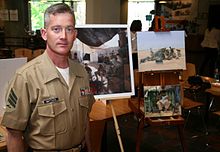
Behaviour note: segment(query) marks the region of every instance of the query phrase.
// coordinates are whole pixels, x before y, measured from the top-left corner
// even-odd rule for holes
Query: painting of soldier
[[[145,116],[148,117],[163,117],[170,116],[181,115],[181,97],[182,99],[181,93],[181,89],[179,84],[175,84],[177,85],[153,86],[144,86],[144,108]]]

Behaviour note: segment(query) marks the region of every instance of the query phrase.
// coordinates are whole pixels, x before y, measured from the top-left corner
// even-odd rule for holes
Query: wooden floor
[[[91,142],[93,149],[96,152],[100,152],[101,148],[102,139],[104,130],[105,130],[106,121],[109,119],[112,119],[113,115],[111,106],[113,106],[114,110],[116,116],[127,114],[132,112],[128,105],[128,99],[119,99],[117,100],[112,100],[111,103],[103,101],[99,101],[101,100],[95,102],[92,108],[92,110],[90,114],[90,126]]]

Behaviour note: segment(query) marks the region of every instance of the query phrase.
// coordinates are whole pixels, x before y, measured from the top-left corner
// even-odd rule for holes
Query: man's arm
[[[25,152],[25,144],[23,138],[23,132],[21,131],[16,130],[8,128],[6,128],[7,132],[6,142],[7,144],[7,148],[8,152]]]

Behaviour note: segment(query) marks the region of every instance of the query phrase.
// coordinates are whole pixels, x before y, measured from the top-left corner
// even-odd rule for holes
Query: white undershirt
[[[59,72],[60,72],[67,84],[69,87],[69,67],[63,69],[63,68],[56,67]]]

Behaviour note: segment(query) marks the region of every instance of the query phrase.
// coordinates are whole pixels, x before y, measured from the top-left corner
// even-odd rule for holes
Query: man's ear
[[[41,31],[41,36],[46,42],[47,38],[47,34],[46,29],[43,28],[39,31]]]
[[[78,34],[77,30],[75,30],[74,37],[74,42],[77,37],[77,33]]]

